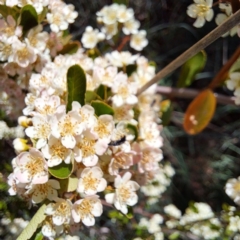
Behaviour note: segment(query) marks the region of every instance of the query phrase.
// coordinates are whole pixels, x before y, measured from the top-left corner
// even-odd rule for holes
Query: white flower
[[[25,131],[27,136],[33,139],[37,139],[36,146],[37,149],[39,149],[46,145],[47,143],[48,138],[50,137],[51,131],[51,118],[47,116],[40,115],[40,114],[35,116],[32,119],[33,126],[28,127]]]
[[[81,176],[81,178],[79,179],[77,191],[80,193],[84,193],[87,195],[93,195],[97,193],[98,192],[100,192],[104,191],[107,185],[107,181],[103,178],[103,173],[101,169],[100,168],[96,166],[97,167],[90,168],[86,168],[82,171]]]
[[[37,55],[35,54],[35,50],[29,45],[20,41],[16,38],[15,38],[12,44],[12,48],[13,54],[10,56],[8,60],[16,63],[22,67],[24,68],[35,62],[37,58]]]
[[[193,25],[194,26],[198,28],[200,28],[204,25],[206,20],[209,21],[211,21],[213,17],[214,13],[212,9],[212,0],[194,0],[195,3],[188,6],[187,13],[190,17],[195,18],[197,18]]]
[[[94,135],[89,132],[83,132],[85,133],[81,136],[76,137],[76,146],[75,146],[73,151],[74,151],[75,160],[78,162],[82,162],[85,166],[94,166],[97,164],[98,160],[98,155],[102,155],[106,150],[108,146],[106,141],[98,141],[95,137]]]
[[[118,67],[123,67],[132,64],[134,64],[138,57],[138,55],[133,55],[129,52],[126,51],[122,52],[114,51],[110,53],[107,53],[105,56],[105,57],[112,65]]]
[[[67,148],[69,148],[73,149],[76,145],[76,141],[75,137],[81,134],[83,130],[83,126],[81,124],[81,117],[77,111],[75,110],[69,111],[66,115],[65,110],[65,106],[60,106],[59,109],[59,113],[56,118],[53,118],[52,127],[52,135],[57,138],[61,138],[61,141],[63,145]]]
[[[72,205],[71,201],[67,199],[68,200],[57,198],[59,199],[55,199],[56,203],[51,203],[47,205],[45,212],[46,215],[52,216],[52,220],[54,225],[60,226],[64,224],[69,224],[71,219],[71,215]]]
[[[175,205],[171,204],[168,205],[164,207],[164,212],[170,216],[175,217],[173,218],[179,219],[181,216],[181,212]]]
[[[125,5],[119,5],[117,12],[117,16],[118,20],[120,23],[124,23],[128,21],[134,17],[134,13],[133,9],[129,8],[127,9]]]
[[[146,38],[146,31],[144,30],[140,30],[140,31],[132,35],[130,41],[130,46],[134,49],[138,51],[142,51],[142,49],[146,47],[148,43],[148,40]]]
[[[36,149],[32,148],[28,152],[24,152],[17,156],[16,159],[16,167],[14,170],[14,174],[19,182],[24,183],[42,184],[47,182],[48,180],[48,170],[47,163],[44,158],[41,152]]]
[[[135,182],[134,181],[130,181],[130,179],[132,175],[130,172],[126,172],[123,176],[123,178],[119,174],[115,179],[114,185],[116,189],[116,193],[110,193],[105,195],[105,198],[108,203],[114,204],[115,207],[123,213],[126,214],[128,213],[127,205],[132,206],[136,204],[138,200],[138,197],[135,192],[139,189],[139,185]]]
[[[238,204],[240,204],[240,177],[237,178],[239,179],[233,179],[233,178],[228,180],[225,187],[226,194],[231,198]]]
[[[141,218],[139,224],[140,227],[146,227],[149,233],[153,234],[158,232],[161,231],[161,226],[160,228],[159,224],[163,223],[163,218],[162,216],[158,214],[154,214],[151,218],[150,220],[149,220],[145,218]]]
[[[8,16],[7,17],[5,22],[5,19],[0,19],[0,37],[1,41],[4,40],[11,41],[11,38],[17,36],[17,37],[21,37],[22,33],[22,27],[20,26],[16,26],[16,22],[12,16],[10,15]]]
[[[122,29],[124,33],[124,34],[128,35],[131,34],[135,34],[137,33],[140,26],[140,22],[134,19],[131,19],[126,22],[124,22],[124,25]]]
[[[103,33],[99,32],[99,30],[98,29],[92,30],[94,29],[90,26],[88,26],[83,34],[81,41],[82,43],[85,48],[89,48],[91,49],[95,47],[100,40],[101,42],[104,38],[105,37]]]
[[[116,22],[117,23],[110,24],[106,24],[102,27],[101,31],[106,35],[106,39],[108,40],[112,38],[113,36],[117,34],[118,30],[118,23]]]
[[[64,161],[67,165],[68,164],[71,162],[71,158],[72,152],[71,150],[63,146],[60,140],[52,136],[50,136],[48,143],[42,148],[42,152],[44,156],[44,157],[48,159],[48,166],[51,167],[56,166],[60,164]]]
[[[46,43],[48,38],[48,33],[43,31],[43,27],[42,25],[38,25],[30,30],[27,35],[27,39],[28,39],[30,45],[34,48],[35,52],[36,53],[43,52],[46,47]]]
[[[66,30],[68,27],[68,23],[64,17],[63,13],[60,11],[59,11],[56,10],[51,13],[47,13],[46,18],[47,16],[47,20],[50,25],[50,27],[53,32],[58,33],[59,31]]]
[[[26,188],[29,188],[26,194],[30,194],[32,199],[32,202],[35,204],[42,202],[43,200],[47,198],[48,199],[51,201],[57,198],[57,189],[60,189],[60,185],[58,181],[53,179],[50,179],[47,183],[43,184],[32,184]]]
[[[81,220],[85,226],[93,226],[95,223],[95,218],[93,217],[97,217],[101,216],[103,210],[102,209],[102,205],[100,199],[99,201],[99,196],[93,195],[94,196],[89,196],[79,200],[74,203],[72,211],[72,215],[74,222],[79,223]]]
[[[77,17],[78,15],[79,14],[75,11],[74,10],[75,6],[74,8],[74,5],[70,4],[65,4],[64,8],[62,9],[63,13],[64,16],[66,21],[69,23],[73,23]]]
[[[118,107],[122,106],[123,104],[127,104],[132,105],[136,104],[138,100],[136,96],[135,96],[137,89],[135,83],[132,83],[128,82],[128,78],[127,75],[122,72],[118,73],[114,80],[114,83],[112,87],[112,91],[114,94],[114,96],[112,98],[113,104]]]

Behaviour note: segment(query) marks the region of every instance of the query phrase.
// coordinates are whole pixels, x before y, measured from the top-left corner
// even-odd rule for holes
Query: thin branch
[[[193,89],[179,88],[175,88],[163,86],[158,86],[157,89],[157,93],[170,97],[177,97],[187,99],[192,99],[196,97],[196,96],[201,92]],[[222,104],[226,104],[235,105],[235,97],[229,97],[216,93],[214,93],[215,96],[218,103]]]
[[[231,57],[227,62],[221,69],[217,74],[209,85],[208,87],[212,89],[219,86],[220,85],[224,82],[227,76],[228,72],[231,67],[239,57],[240,55],[240,45]]]
[[[158,82],[158,81],[166,76],[175,70],[179,67],[190,58],[209,45],[239,23],[240,23],[240,10],[237,11],[237,12],[230,17],[222,24],[217,27],[207,35],[178,57],[169,64],[155,75],[155,77],[153,78],[140,89],[139,90],[137,94],[138,95],[140,94],[152,85]]]

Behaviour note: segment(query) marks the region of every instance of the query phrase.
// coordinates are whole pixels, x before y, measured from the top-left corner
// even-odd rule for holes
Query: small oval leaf
[[[61,192],[72,192],[76,190],[78,185],[78,178],[75,176],[70,176],[69,178],[60,180]]]
[[[66,162],[62,162],[62,163],[56,166],[50,168],[50,166],[48,169],[49,173],[53,176],[59,179],[64,179],[68,178],[71,174],[73,169],[73,165],[71,163],[69,164],[64,163]]]
[[[211,90],[207,89],[203,91],[191,102],[191,103],[188,107],[185,114],[184,119],[184,125],[183,123],[184,128],[187,133],[192,135],[197,134],[200,132],[208,125],[212,118],[214,114],[216,106],[216,99],[213,92]]]
[[[82,107],[85,103],[86,83],[86,76],[84,70],[78,65],[74,65],[68,69],[67,76],[67,89],[68,93],[67,106],[67,111],[70,111],[72,107],[72,102],[75,101],[79,102],[81,105]]]
[[[92,101],[91,105],[95,110],[95,114],[98,116],[106,114],[113,115],[114,115],[114,111],[112,107],[105,103],[101,101],[95,100],[97,101]]]
[[[134,140],[134,141],[138,139],[138,131],[137,126],[131,124],[127,124],[127,128],[130,133],[131,134],[135,136],[133,140]]]
[[[200,72],[204,67],[206,63],[207,56],[204,50],[201,51],[191,58],[184,63],[181,69],[180,76],[177,83],[177,87],[185,87],[191,85],[191,84],[195,78],[196,74]]]
[[[38,17],[37,13],[35,9],[32,5],[25,5],[21,10],[21,18],[20,25],[24,26],[23,27],[23,31],[25,32],[34,27],[38,25]]]
[[[94,100],[102,100],[100,96],[96,94],[98,93],[92,91],[88,91],[87,89],[85,96],[85,101],[86,103],[90,103]]]
[[[11,15],[16,21],[19,15],[19,9],[16,7],[14,7],[12,8],[5,5],[0,5],[0,13],[6,20],[7,16]]]
[[[173,109],[172,103],[169,99],[165,100],[160,103],[161,107],[160,109],[161,117],[160,117],[162,122],[160,123],[164,126],[167,126],[169,124],[171,117]]]
[[[39,225],[40,224],[45,220],[46,216],[45,214],[46,204],[43,204],[38,210],[36,214],[33,217],[29,223],[24,229],[17,239],[18,240],[23,240],[30,239],[36,231]]]
[[[61,55],[67,54],[71,54],[69,55],[76,53],[77,51],[80,47],[80,43],[77,41],[72,41],[74,42],[70,42],[63,46],[63,48],[57,53],[59,54],[63,54]]]
[[[101,84],[96,90],[97,96],[98,94],[101,98],[101,99],[105,100],[107,97],[107,87],[106,86]]]

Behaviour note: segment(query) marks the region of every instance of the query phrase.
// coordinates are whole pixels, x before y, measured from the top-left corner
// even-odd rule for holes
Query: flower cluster
[[[159,105],[161,98],[155,94],[156,84],[137,97],[137,91],[155,75],[155,67],[151,65],[145,57],[125,51],[113,51],[97,57],[92,57],[90,53],[81,48],[73,54],[59,54],[59,48],[55,48],[48,41],[55,41],[56,46],[61,38],[60,30],[64,30],[67,25],[73,21],[76,15],[72,7],[57,1],[49,1],[43,7],[49,8],[46,17],[52,31],[51,35],[43,30],[42,25],[32,28],[22,37],[22,28],[16,24],[13,18],[8,17],[3,24],[7,29],[9,23],[15,32],[13,36],[5,41],[11,49],[11,54],[4,59],[7,72],[10,76],[10,64],[16,69],[14,77],[21,80],[22,76],[28,76],[28,92],[25,98],[26,107],[22,110],[24,115],[19,118],[19,125],[24,126],[28,140],[18,139],[14,141],[14,147],[19,154],[12,160],[13,172],[8,178],[9,190],[10,195],[18,195],[25,199],[31,205],[42,203],[46,200],[50,201],[45,211],[46,218],[42,224],[42,232],[44,236],[52,239],[67,231],[73,233],[80,225],[91,226],[95,225],[95,218],[101,216],[103,212],[103,198],[124,214],[128,214],[128,208],[136,204],[138,200],[137,190],[142,186],[151,184],[155,181],[165,185],[161,187],[160,193],[166,190],[174,171],[169,164],[159,164],[163,158],[161,149],[163,142],[160,132]],[[105,8],[98,13],[98,20],[103,22],[106,27],[111,24],[124,24],[124,34],[132,34],[133,40],[137,35],[146,36],[142,31],[138,32],[139,24],[134,18],[132,9],[128,9],[124,6],[114,4]],[[81,105],[78,101],[67,102],[68,88],[68,74],[71,67],[77,67],[83,71],[84,79],[78,81],[86,81],[86,89],[84,93],[85,103]],[[83,36],[83,40],[93,29],[89,26]],[[101,33],[94,31],[98,38],[102,40]],[[94,103],[105,107],[100,110]],[[113,9],[116,16],[111,21]],[[104,112],[106,107],[112,113]],[[2,33],[2,40],[7,38]],[[146,41],[139,50],[148,43]],[[94,34],[91,39],[96,39]],[[86,42],[90,44],[89,38]],[[37,13],[41,12],[38,8]]]
[[[142,51],[143,48],[147,46],[148,42],[146,38],[146,30],[139,30],[140,22],[134,18],[134,13],[133,9],[129,8],[128,9],[125,5],[113,4],[112,5],[103,7],[97,14],[97,19],[98,23],[102,25],[100,32],[98,29],[94,29],[90,26],[87,27],[85,31],[81,40],[84,47],[92,49],[96,46],[98,42],[103,41],[104,39],[108,40],[112,39],[115,35],[119,34],[121,28],[124,35],[130,35],[130,47],[138,51]]]
[[[74,11],[74,6],[66,4],[60,0],[48,1],[49,0],[39,1],[17,1],[6,1],[5,5],[10,8],[9,15],[0,19],[0,58],[1,62],[0,66],[1,72],[0,87],[1,85],[0,100],[0,106],[7,110],[7,114],[9,115],[14,112],[19,114],[18,109],[21,110],[24,105],[23,102],[23,98],[22,89],[28,90],[28,82],[32,72],[41,72],[42,68],[47,62],[51,62],[51,58],[57,55],[57,54],[62,48],[64,43],[63,30],[67,29],[70,23],[72,23],[77,16],[77,12]],[[24,25],[20,25],[24,18],[17,10],[18,8],[22,9],[26,6],[28,10],[30,5],[32,5],[31,12],[36,11],[36,19],[25,19],[25,21],[34,21],[43,20],[27,31]],[[50,25],[52,32],[43,31],[43,26],[47,23]],[[1,1],[0,6],[4,5],[3,1]]]
[[[194,1],[194,3],[188,6],[187,11],[188,16],[193,17],[191,18],[196,18],[196,20],[193,24],[194,27],[199,28],[203,27],[207,20],[208,22],[212,20],[214,16],[214,12],[212,8],[213,6],[213,0],[192,0]],[[219,2],[218,7],[219,5],[219,8],[222,13],[218,13],[215,19],[215,21],[217,25],[221,25],[225,20],[233,14],[232,11],[232,7],[230,3],[224,2]],[[229,35],[233,37],[238,31],[239,33],[240,26],[236,26],[230,30],[230,31],[226,33],[221,37],[225,37]],[[238,32],[239,38],[240,36]]]

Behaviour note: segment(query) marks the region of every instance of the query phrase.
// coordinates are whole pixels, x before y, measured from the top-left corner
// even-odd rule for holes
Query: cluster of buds
[[[155,94],[156,84],[137,97],[137,91],[155,75],[155,67],[145,57],[125,51],[113,51],[101,56],[93,57],[81,47],[73,54],[61,54],[57,47],[62,35],[57,32],[65,29],[74,19],[76,15],[72,6],[66,5],[60,1],[42,1],[42,6],[32,4],[38,14],[45,9],[49,11],[46,15],[46,20],[50,25],[52,33],[43,32],[42,24],[30,29],[22,36],[22,29],[11,16],[1,20],[6,29],[11,27],[12,31],[2,31],[1,35],[4,46],[10,49],[4,56],[6,74],[10,74],[14,70],[14,77],[20,81],[27,76],[28,84],[25,88],[29,91],[24,100],[26,104],[21,119],[21,125],[25,127],[25,132],[28,139],[24,141],[22,152],[19,143],[16,150],[20,153],[12,160],[13,171],[8,180],[10,186],[9,193],[13,195],[19,195],[31,205],[42,204],[50,201],[45,210],[46,217],[42,224],[42,235],[52,239],[67,231],[73,233],[80,225],[91,226],[95,225],[95,217],[101,216],[103,212],[103,203],[111,204],[124,214],[128,214],[128,208],[136,204],[138,200],[137,190],[142,186],[151,184],[160,171],[163,175],[168,168],[159,164],[163,157],[161,149],[163,142],[160,135],[161,129],[159,114],[159,105],[161,98]],[[124,24],[123,30],[125,34],[143,34],[138,32],[139,24],[133,17],[133,11],[122,5],[113,4],[101,10],[98,14],[98,20],[103,22],[105,26],[119,23]],[[79,81],[85,82],[80,90],[83,94],[84,102],[69,100],[69,96],[74,89],[67,81],[72,77],[69,69],[80,69],[82,76]],[[118,12],[117,17],[111,21],[110,14],[113,10]],[[53,22],[58,18],[61,14],[61,21]],[[173,176],[166,172],[167,177]],[[144,47],[148,43],[145,39]],[[8,37],[9,32],[13,33]]]

